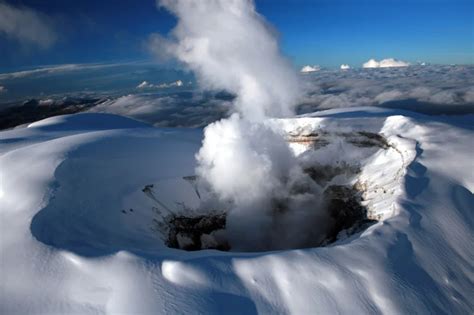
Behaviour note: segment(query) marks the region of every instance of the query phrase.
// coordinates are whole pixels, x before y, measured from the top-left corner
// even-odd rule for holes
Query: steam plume
[[[197,75],[199,82],[204,88],[213,89],[223,89],[236,94],[237,98],[235,104],[238,110],[247,120],[258,121],[267,116],[283,117],[291,115],[298,95],[298,77],[289,63],[280,53],[275,32],[255,10],[254,2],[247,0],[215,0],[207,1],[185,0],[161,0],[159,5],[164,7],[178,17],[178,23],[172,32],[171,38],[166,40],[159,37],[153,38],[156,48],[171,54],[183,63]]]
[[[173,55],[195,73],[201,86],[208,89],[223,89],[234,93],[236,97],[234,104],[237,112],[229,118],[214,123],[206,127],[202,148],[196,157],[198,162],[197,173],[211,188],[222,202],[229,207],[227,226],[228,236],[233,249],[268,249],[283,248],[304,242],[303,238],[314,235],[300,232],[308,222],[313,222],[309,229],[316,230],[313,218],[325,215],[314,211],[320,201],[320,190],[303,172],[283,136],[267,117],[283,117],[291,115],[299,93],[298,76],[289,63],[280,53],[275,32],[255,10],[254,2],[247,0],[162,0],[159,4],[177,16],[178,23],[168,40],[158,35],[153,38],[154,50]],[[296,195],[290,194],[295,186],[305,187],[306,192]]]

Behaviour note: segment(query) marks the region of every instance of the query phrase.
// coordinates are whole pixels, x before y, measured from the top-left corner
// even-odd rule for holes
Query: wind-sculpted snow
[[[394,149],[382,150],[363,162],[361,176],[369,181],[366,198],[369,208],[382,210],[382,220],[364,231],[326,247],[256,253],[220,252],[212,250],[186,252],[166,247],[159,233],[153,229],[154,203],[141,189],[153,182],[155,195],[173,211],[182,211],[181,200],[193,208],[197,199],[193,186],[181,178],[192,172],[195,166],[194,154],[199,150],[202,134],[199,130],[154,129],[140,123],[109,115],[81,114],[55,118],[0,133],[0,202],[1,254],[0,311],[5,314],[70,313],[128,313],[132,314],[181,313],[348,313],[471,313],[474,308],[470,295],[473,280],[471,271],[473,230],[472,221],[474,179],[471,172],[472,156],[473,117],[439,117],[373,108],[356,108],[325,111],[306,117],[280,121],[285,130],[331,130],[343,133],[358,131],[381,132]],[[399,174],[389,183],[390,174]]]

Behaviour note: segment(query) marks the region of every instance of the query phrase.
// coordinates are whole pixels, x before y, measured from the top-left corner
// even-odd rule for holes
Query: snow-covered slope
[[[290,134],[323,130],[342,133],[370,132],[383,134],[391,147],[386,150],[375,150],[366,156],[350,156],[363,164],[359,180],[364,182],[367,206],[380,221],[363,232],[325,247],[257,253],[222,252],[211,250],[188,252],[166,247],[153,223],[156,213],[150,210],[154,202],[141,190],[152,183],[157,196],[173,211],[184,203],[189,206],[196,203],[195,189],[182,177],[194,174],[195,154],[201,145],[202,131],[189,129],[157,129],[129,119],[107,114],[82,114],[56,117],[0,133],[0,313],[5,314],[45,313],[50,314],[83,313],[144,314],[171,313],[291,313],[295,314],[372,313],[472,313],[474,309],[472,298],[474,277],[473,218],[474,197],[473,150],[473,116],[453,117],[424,116],[408,112],[366,108],[328,110],[304,117],[275,121]],[[340,156],[355,154],[344,145],[334,145],[327,148],[327,155],[337,148]],[[294,145],[296,152],[305,150]]]

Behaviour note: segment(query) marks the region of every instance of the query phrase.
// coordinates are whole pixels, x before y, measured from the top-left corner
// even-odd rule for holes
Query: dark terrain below
[[[0,130],[9,129],[21,125],[34,122],[40,120],[50,117],[60,115],[71,114],[85,111],[95,106],[104,101],[103,99],[96,98],[86,99],[82,98],[78,99],[74,98],[66,98],[58,101],[55,101],[51,104],[41,104],[37,99],[32,99],[24,102],[20,105],[9,107],[0,111]]]

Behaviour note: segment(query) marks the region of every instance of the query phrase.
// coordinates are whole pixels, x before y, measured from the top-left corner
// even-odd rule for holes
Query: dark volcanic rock
[[[367,218],[367,209],[362,204],[361,193],[354,187],[338,185],[332,185],[327,188],[324,193],[324,197],[327,202],[328,211],[335,223],[325,242],[330,243],[336,241],[339,233],[344,230],[349,235],[357,233],[376,221]]]
[[[167,246],[174,248],[184,249],[189,251],[207,249],[214,249],[227,251],[231,248],[226,241],[213,236],[214,233],[224,230],[226,226],[226,213],[210,213],[210,214],[191,217],[181,215],[177,216],[173,216],[166,221],[169,229],[168,235]],[[212,242],[208,242],[207,244],[203,244],[203,239],[212,239]]]

